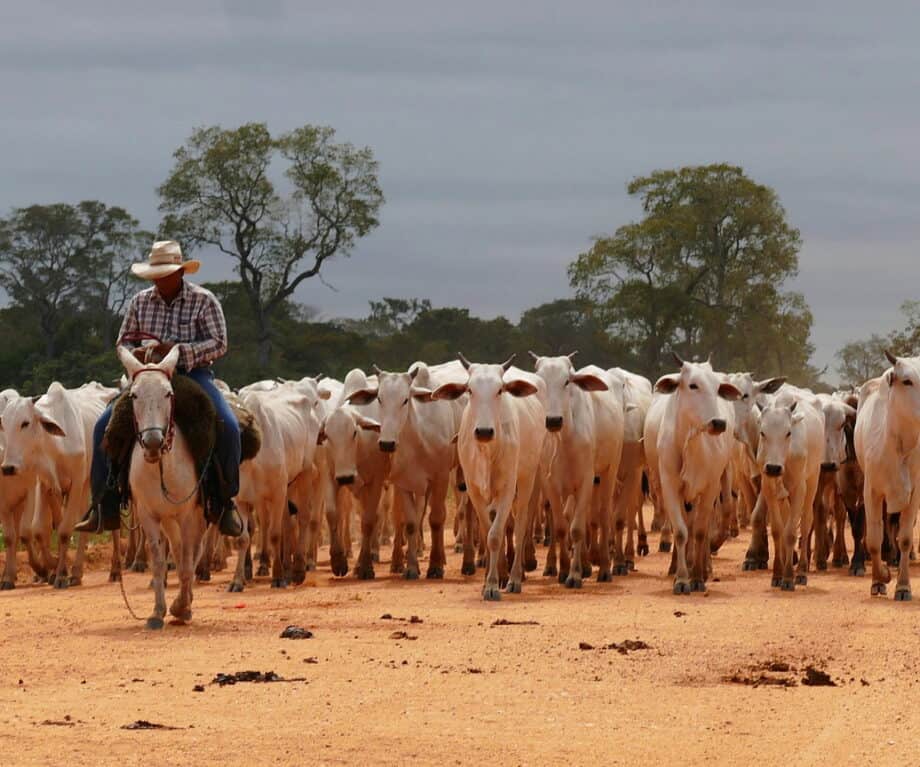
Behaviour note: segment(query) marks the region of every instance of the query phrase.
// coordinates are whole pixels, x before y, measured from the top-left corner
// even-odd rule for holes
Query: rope
[[[136,614],[129,603],[124,586],[124,573],[122,572],[119,580],[120,588],[124,603],[131,617],[138,621],[143,622],[145,619]]]
[[[186,497],[180,500],[175,500],[169,492],[165,484],[162,459],[158,462],[160,479],[160,488],[164,499],[172,505],[179,506],[189,501],[200,489],[212,459],[214,452],[215,445],[212,445],[206,460],[200,472],[199,477],[192,490]]]

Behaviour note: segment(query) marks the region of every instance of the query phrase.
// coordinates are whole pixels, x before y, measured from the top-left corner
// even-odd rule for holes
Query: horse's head
[[[155,464],[171,446],[175,427],[174,420],[174,395],[172,385],[172,377],[179,359],[179,349],[175,346],[159,364],[145,364],[138,361],[128,349],[119,346],[118,355],[130,379],[129,394],[132,404],[138,443],[143,450],[145,461]]]

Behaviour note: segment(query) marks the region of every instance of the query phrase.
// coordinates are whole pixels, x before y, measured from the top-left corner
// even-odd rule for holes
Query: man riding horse
[[[177,372],[194,380],[213,402],[217,414],[218,424],[215,456],[220,475],[218,504],[208,521],[218,525],[222,534],[236,537],[242,533],[242,523],[233,501],[239,489],[239,470],[241,451],[240,430],[238,420],[215,384],[211,364],[227,352],[227,334],[225,318],[219,301],[210,291],[184,279],[184,274],[195,274],[201,265],[197,260],[184,261],[179,243],[173,241],[155,241],[146,261],[131,265],[132,274],[142,279],[153,281],[154,285],[136,294],[127,309],[119,335],[118,345],[128,347],[140,362],[157,362],[178,346],[180,355]],[[113,411],[112,402],[95,425],[91,474],[93,504],[84,519],[74,528],[79,532],[96,532],[119,529],[121,498],[116,479],[120,467],[113,467],[101,444]]]

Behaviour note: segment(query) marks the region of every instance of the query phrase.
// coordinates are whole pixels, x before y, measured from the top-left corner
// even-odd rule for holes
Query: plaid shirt
[[[210,291],[187,281],[183,281],[183,288],[169,306],[161,297],[154,286],[137,293],[128,306],[119,335],[119,345],[126,334],[138,332],[152,334],[162,341],[175,343],[180,349],[179,368],[188,371],[209,365],[227,352],[227,332],[225,318],[219,301]],[[125,345],[135,345],[130,341]]]

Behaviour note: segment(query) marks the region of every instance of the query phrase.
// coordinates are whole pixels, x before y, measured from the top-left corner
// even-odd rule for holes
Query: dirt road
[[[868,597],[869,582],[837,571],[812,575],[809,587],[790,595],[770,589],[768,574],[739,572],[747,537],[729,542],[715,561],[715,578],[707,595],[672,596],[665,554],[655,554],[639,562],[639,571],[607,585],[590,581],[574,593],[539,575],[525,581],[524,592],[487,605],[479,599],[480,577],[459,577],[460,557],[452,555],[444,582],[406,582],[379,566],[376,582],[333,579],[324,563],[303,587],[272,591],[264,578],[242,594],[225,593],[228,572],[196,588],[193,624],[151,633],[128,617],[117,585],[107,583],[103,560],[80,587],[57,593],[46,586],[25,586],[0,594],[0,743],[4,764],[96,765],[102,764],[502,764],[698,764],[711,759],[722,765],[913,764],[920,758],[920,704],[913,698],[920,675],[920,600],[906,605]],[[130,602],[142,617],[150,612],[149,575],[129,573],[125,580]],[[214,676],[249,670],[274,673],[291,681],[218,685]],[[314,638],[293,640],[278,637],[290,623],[312,630]],[[177,728],[157,731],[122,730],[138,719]],[[806,674],[821,682],[824,671],[837,686],[805,686]]]

